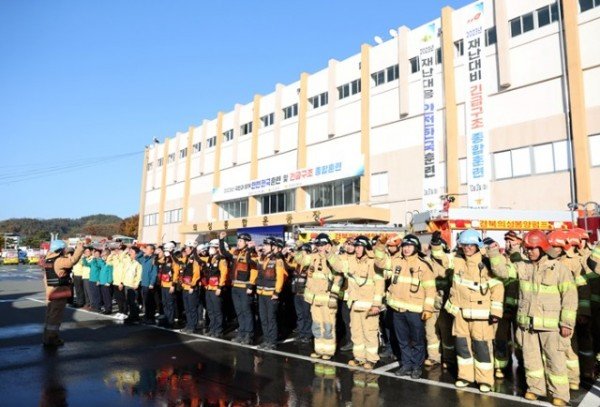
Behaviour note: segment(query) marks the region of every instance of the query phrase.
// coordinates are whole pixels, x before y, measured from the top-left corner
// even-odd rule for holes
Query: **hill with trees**
[[[75,219],[64,218],[46,219],[22,218],[16,218],[0,221],[0,240],[2,235],[6,233],[19,234],[22,238],[22,244],[26,246],[37,247],[43,241],[49,241],[51,233],[58,233],[59,238],[73,237],[79,234],[105,236],[110,237],[116,234],[120,234],[134,237],[137,235],[138,215],[134,215],[124,219],[114,215],[98,214]],[[0,248],[4,243],[0,241]]]

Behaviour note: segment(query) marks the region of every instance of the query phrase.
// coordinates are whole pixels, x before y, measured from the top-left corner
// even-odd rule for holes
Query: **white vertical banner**
[[[420,66],[422,77],[422,84],[424,105],[423,118],[423,143],[424,147],[423,188],[422,206],[424,210],[436,211],[442,209],[442,201],[439,196],[443,193],[443,178],[440,173],[439,159],[440,155],[440,122],[437,110],[439,93],[437,83],[434,78],[434,73],[436,50],[439,45],[438,27],[436,22],[427,25],[421,39],[421,46],[419,54]]]
[[[465,89],[466,93],[465,97],[467,160],[468,204],[469,208],[476,208],[485,209],[491,207],[491,195],[490,187],[491,171],[488,136],[486,127],[485,110],[485,103],[484,72],[483,68],[484,62],[485,33],[483,28],[484,2],[478,2],[470,6],[467,13],[466,30],[464,40],[466,81]]]

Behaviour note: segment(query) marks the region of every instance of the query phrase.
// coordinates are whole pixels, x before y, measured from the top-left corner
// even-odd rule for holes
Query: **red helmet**
[[[558,247],[567,250],[572,247],[568,241],[568,232],[565,230],[554,230],[549,233],[547,237],[548,243],[553,247]]]
[[[524,244],[525,248],[533,248],[537,247],[541,248],[545,252],[550,249],[550,244],[548,243],[548,239],[546,235],[542,231],[538,230],[532,230],[525,235],[524,240]]]
[[[576,229],[572,229],[567,231],[567,243],[571,245],[572,246],[579,246],[581,243],[581,235]]]
[[[590,238],[589,234],[584,229],[580,228],[575,228],[570,231],[575,235],[576,233],[580,240],[589,240]]]

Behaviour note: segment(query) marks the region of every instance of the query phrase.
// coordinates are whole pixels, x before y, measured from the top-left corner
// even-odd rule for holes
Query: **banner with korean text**
[[[436,51],[439,46],[438,24],[434,22],[426,26],[421,37],[421,47],[419,53],[424,105],[423,118],[424,130],[423,137],[424,149],[423,186],[422,209],[434,211],[442,209],[442,201],[439,196],[444,192],[443,188],[444,182],[442,174],[440,174],[441,166],[439,165],[441,132],[439,130],[439,115],[437,111],[439,94],[437,82],[434,77],[434,68],[436,64]]]
[[[465,85],[465,114],[467,158],[468,207],[486,209],[491,207],[491,193],[490,189],[491,169],[488,134],[486,127],[487,123],[485,114],[486,104],[484,81],[484,65],[485,33],[483,25],[484,15],[484,2],[477,2],[469,7],[467,12],[466,31],[464,38],[466,80]]]

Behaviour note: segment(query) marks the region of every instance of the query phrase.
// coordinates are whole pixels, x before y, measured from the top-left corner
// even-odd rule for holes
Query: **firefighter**
[[[202,278],[202,272],[199,287],[199,292],[198,311],[199,321],[197,327],[198,330],[202,332],[204,331],[207,325],[206,320],[207,309],[206,302],[206,289],[208,284],[208,280],[206,278]],[[201,269],[207,265],[209,260],[209,252],[208,243],[203,243],[205,244],[200,244],[197,248],[197,260],[201,266]]]
[[[415,235],[409,234],[402,239],[400,235],[392,236],[387,247],[389,258],[384,244],[388,241],[385,237],[379,240],[375,248],[376,264],[387,271],[385,276],[391,283],[386,294],[386,303],[393,311],[393,325],[400,349],[402,366],[395,374],[399,376],[410,376],[414,379],[419,379],[422,374],[422,367],[426,357],[426,343],[424,323],[431,318],[434,311],[435,299],[435,280],[432,266],[421,252],[421,243]]]
[[[296,260],[298,264],[309,267],[306,286],[304,296],[306,301],[311,304],[312,330],[314,338],[314,351],[310,356],[316,359],[321,358],[328,361],[335,354],[336,346],[336,317],[340,278],[334,274],[327,256],[332,249],[332,243],[328,235],[324,233],[320,233],[315,240],[317,251],[313,254],[297,253]]]
[[[209,242],[209,257],[206,265],[203,269],[203,277],[206,282],[206,300],[209,323],[208,331],[207,335],[216,338],[221,338],[223,333],[223,300],[221,296],[227,283],[228,273],[228,266],[226,257],[221,254],[219,248],[220,244],[218,239],[214,239]],[[225,243],[225,251],[228,247]]]
[[[340,339],[340,343],[345,342],[344,344],[340,346],[340,351],[345,352],[354,350],[352,341],[350,324],[351,320],[350,313],[350,309],[348,303],[348,281],[346,277],[340,274],[340,286],[338,305],[338,313],[341,320],[341,325],[344,333]],[[345,241],[343,253],[339,254],[342,259],[346,259],[355,255],[354,238],[350,237]]]
[[[504,309],[502,317],[496,326],[496,330],[494,342],[494,359],[495,377],[501,379],[505,377],[504,373],[509,365],[511,358],[511,339],[514,332],[516,332],[516,310],[518,298],[518,279],[508,278],[503,280],[505,290],[504,297]],[[522,237],[514,231],[509,231],[504,235],[505,245],[505,251],[504,253],[508,260],[519,261],[521,258],[521,251]],[[494,242],[484,239],[484,244],[488,244]],[[518,351],[519,360],[523,359]]]
[[[498,323],[503,314],[504,285],[491,274],[489,263],[482,255],[483,242],[478,232],[472,228],[464,231],[459,235],[458,242],[460,250],[454,258],[452,266],[453,272],[453,281],[448,299],[445,305],[445,309],[454,316],[453,333],[456,337],[455,342],[458,365],[458,378],[455,383],[456,387],[461,388],[468,386],[472,382],[479,384],[479,390],[483,393],[491,392],[494,380],[492,344],[495,329],[494,325]],[[432,251],[433,256],[445,256],[444,252],[438,248]]]
[[[430,252],[433,253],[433,246],[447,255],[436,258],[432,256],[430,258],[435,278],[436,292],[433,317],[425,322],[428,358],[423,364],[428,367],[437,365],[441,361],[443,369],[456,364],[455,339],[452,332],[453,316],[443,308],[449,296],[452,277],[452,270],[449,268],[453,261],[454,254],[449,251],[447,243],[441,236],[441,232],[437,231],[432,234],[430,245]],[[439,358],[437,357],[440,352],[440,341],[441,343],[441,354]]]
[[[284,246],[283,240],[269,237],[263,241],[263,252],[258,264],[257,288],[259,313],[263,332],[263,341],[258,347],[261,349],[270,350],[275,349],[278,335],[277,313],[279,304],[279,297],[281,293],[286,275],[285,266],[281,253]]]
[[[221,232],[219,243],[221,252],[229,261],[231,265],[231,294],[233,303],[239,326],[236,337],[231,341],[248,345],[253,341],[254,333],[254,316],[252,310],[253,295],[255,291],[257,272],[257,257],[254,246],[251,242],[252,238],[250,234],[246,233],[241,233],[237,235],[237,246],[231,253],[226,250],[224,240],[226,236],[226,232]]]
[[[175,266],[173,272],[178,275],[182,290],[183,304],[186,317],[186,326],[180,331],[183,333],[195,333],[198,320],[198,312],[199,290],[198,285],[203,268],[196,254],[196,245],[195,241],[188,241],[184,250],[184,255],[179,262],[174,263]]]
[[[576,325],[571,340],[571,345],[567,350],[567,365],[569,377],[569,385],[571,390],[579,390],[581,369],[580,371],[579,355],[581,354],[587,377],[593,377],[594,362],[593,361],[593,351],[591,347],[591,334],[589,326],[591,315],[591,294],[590,287],[585,279],[583,267],[579,258],[572,247],[569,242],[569,232],[565,230],[554,230],[548,234],[548,242],[552,247],[550,255],[561,262],[572,274],[577,287],[578,297],[578,303]],[[583,340],[584,348],[580,350],[587,351],[589,357],[587,358],[580,353],[579,338]]]
[[[578,303],[576,287],[572,273],[557,260],[550,258],[547,254],[551,249],[547,236],[539,230],[532,230],[524,236],[524,244],[527,260],[509,261],[499,254],[498,245],[492,243],[488,251],[493,273],[501,278],[517,278],[519,282],[519,294],[517,316],[518,329],[516,339],[523,351],[525,372],[528,389],[525,395],[525,399],[532,400],[545,396],[548,391],[552,397],[552,405],[563,406],[569,402],[569,381],[566,360],[566,351],[570,345],[569,339],[575,326]]]
[[[176,295],[175,288],[177,281],[179,281],[179,267],[175,265],[175,262],[172,254],[175,247],[172,243],[166,243],[158,252],[157,262],[158,270],[158,278],[161,288],[161,294],[165,318],[166,318],[166,327],[171,329],[174,328],[175,322],[175,317],[177,314]]]
[[[371,241],[365,236],[359,236],[354,239],[354,255],[348,255],[343,258],[332,252],[328,254],[328,259],[334,271],[344,276],[348,285],[347,291],[348,295],[347,303],[350,310],[350,324],[354,358],[348,362],[350,366],[361,366],[367,370],[371,370],[379,360],[379,340],[378,336],[379,328],[379,315],[384,292],[384,285],[383,270],[378,266],[376,272],[375,260],[372,250]]]
[[[73,266],[81,259],[83,252],[83,244],[79,242],[73,255],[67,257],[65,241],[59,240],[54,240],[51,244],[49,253],[44,260],[44,269],[45,273],[44,277],[46,288],[46,296],[48,301],[46,310],[44,331],[43,336],[43,345],[47,347],[56,347],[64,345],[64,341],[59,338],[59,332],[62,321],[63,314],[68,300],[71,296],[71,273]]]
[[[296,261],[296,267],[292,277],[291,288],[294,298],[297,326],[297,341],[301,343],[310,343],[312,336],[312,320],[310,310],[310,304],[305,301],[304,292],[305,292],[308,270],[308,266],[299,264]],[[305,254],[310,254],[312,250],[310,244],[302,244],[299,250]]]

